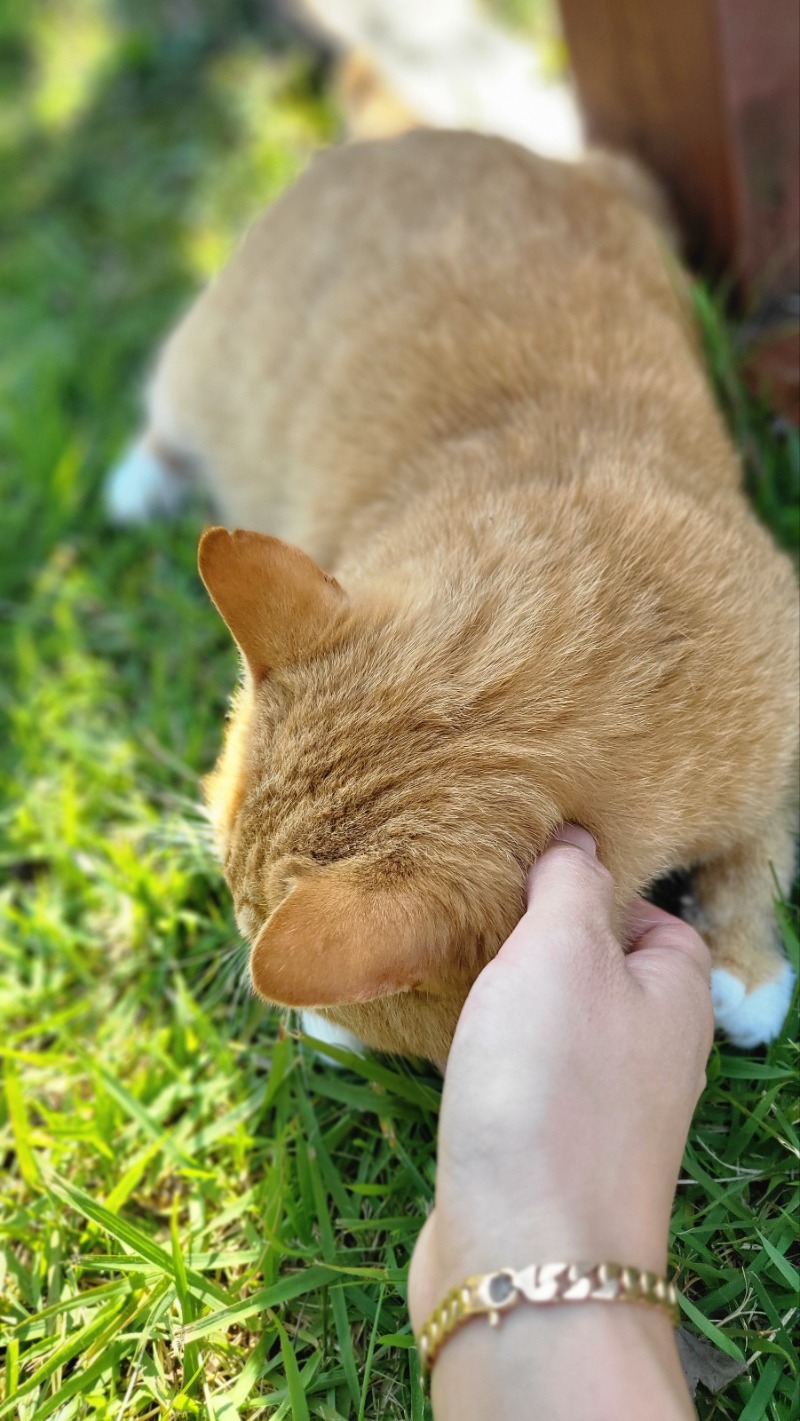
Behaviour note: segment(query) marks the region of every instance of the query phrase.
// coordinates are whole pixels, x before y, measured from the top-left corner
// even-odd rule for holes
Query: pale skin
[[[436,1203],[413,1252],[409,1307],[415,1332],[450,1288],[471,1274],[550,1261],[615,1261],[665,1274],[671,1206],[692,1114],[705,1083],[705,1067],[713,1036],[709,952],[694,929],[639,899],[630,907],[627,926],[634,948],[626,955],[612,929],[613,885],[586,830],[565,825],[529,874],[528,912],[475,984],[463,1009],[447,1065],[439,1131]],[[485,1319],[473,1319],[448,1341],[432,1371],[432,1401],[436,1421],[619,1421],[620,1417],[646,1416],[652,1421],[686,1421],[694,1416],[668,1315],[639,1305],[586,1303],[546,1307],[518,1306],[493,1330]]]

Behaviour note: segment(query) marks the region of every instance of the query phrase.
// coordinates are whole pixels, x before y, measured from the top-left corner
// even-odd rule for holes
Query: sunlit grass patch
[[[12,5],[0,22],[0,75],[10,54],[36,68],[42,26],[63,35],[66,15],[102,28],[102,45],[82,50],[80,80],[54,120],[38,110],[40,89],[13,83],[14,115],[0,135],[4,207],[0,259],[0,470],[3,516],[0,568],[0,1053],[4,1083],[0,1101],[0,1335],[5,1367],[0,1418],[259,1417],[420,1421],[427,1416],[405,1306],[406,1262],[433,1193],[437,1076],[404,1064],[342,1055],[340,1071],[326,1064],[249,994],[243,951],[212,855],[196,786],[213,761],[237,661],[194,573],[197,519],[125,536],[108,531],[97,499],[100,477],[136,425],[137,388],[154,347],[205,273],[336,126],[319,70],[306,52],[267,53],[249,7],[80,4]],[[687,1297],[687,1324],[749,1365],[717,1400],[700,1393],[699,1412],[708,1421],[789,1421],[796,1403],[796,1050],[791,1030],[756,1060],[718,1047],[690,1143],[676,1205],[672,1259]],[[713,302],[698,291],[712,369],[749,469],[758,510],[788,546],[797,529],[798,442],[741,393],[735,345]],[[786,947],[797,956],[796,916],[786,910]],[[54,75],[69,64],[63,49],[48,37]]]

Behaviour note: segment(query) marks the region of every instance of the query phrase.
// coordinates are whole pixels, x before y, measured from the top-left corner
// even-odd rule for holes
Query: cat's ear
[[[432,963],[432,934],[424,922],[418,901],[402,892],[390,890],[371,891],[352,882],[334,867],[309,878],[301,878],[263,926],[251,950],[250,967],[254,989],[268,1000],[292,1007],[319,1007],[370,1000],[424,984]]]
[[[274,537],[254,532],[213,527],[205,531],[199,544],[198,565],[201,577],[214,604],[230,630],[254,678],[260,680],[276,667],[298,660],[327,627],[338,609],[344,606],[347,598],[341,587],[304,552]]]

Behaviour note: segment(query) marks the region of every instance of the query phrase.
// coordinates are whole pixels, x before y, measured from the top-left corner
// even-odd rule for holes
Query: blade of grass
[[[766,1408],[773,1395],[782,1372],[781,1362],[773,1357],[768,1360],[746,1404],[739,1417],[739,1421],[762,1421],[766,1414]]]
[[[170,1224],[176,1291],[184,1327],[192,1323],[195,1317],[194,1299],[189,1291],[178,1226],[178,1214],[179,1200],[177,1194],[173,1200]],[[191,1396],[195,1388],[195,1380],[200,1374],[199,1352],[196,1342],[189,1340],[184,1343],[183,1354],[183,1393],[187,1396]]]
[[[301,1377],[293,1347],[283,1326],[277,1316],[273,1315],[271,1320],[278,1334],[289,1396],[291,1401],[293,1421],[311,1421],[305,1390]]]
[[[740,1350],[723,1331],[712,1322],[696,1307],[694,1303],[683,1294],[679,1294],[680,1307],[706,1338],[732,1359],[741,1362],[745,1360]]]
[[[175,1263],[166,1250],[137,1228],[106,1209],[82,1190],[62,1179],[50,1176],[47,1182],[48,1190],[78,1210],[110,1234],[142,1260],[148,1262],[176,1282]],[[226,1305],[230,1302],[230,1296],[218,1285],[193,1269],[186,1269],[187,1286]]]
[[[269,1288],[262,1290],[235,1304],[225,1307],[191,1324],[182,1331],[183,1340],[200,1338],[228,1328],[234,1323],[239,1324],[282,1303],[291,1301],[330,1284],[335,1274],[331,1269],[318,1265],[285,1277]]]
[[[14,1062],[10,1056],[6,1056],[4,1064],[4,1085],[10,1123],[21,1174],[27,1185],[35,1190],[40,1182],[40,1172],[30,1144],[30,1125],[20,1082]]]
[[[377,1333],[385,1294],[385,1288],[381,1287],[378,1298],[374,1323],[371,1332],[364,1367],[358,1416],[358,1421],[365,1421],[367,1404],[369,1393],[369,1385]]]

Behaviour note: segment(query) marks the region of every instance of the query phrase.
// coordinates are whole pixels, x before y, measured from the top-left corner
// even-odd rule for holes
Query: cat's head
[[[220,761],[205,787],[239,927],[251,945],[251,975],[259,995],[286,1006],[320,1008],[374,1046],[442,1057],[470,985],[522,912],[525,866],[552,829],[555,810],[521,789],[516,751],[505,740],[486,667],[492,644],[485,613],[450,634],[410,597],[351,596],[301,551],[264,534],[213,528],[201,540],[199,563],[204,583],[242,653],[244,672]]]

